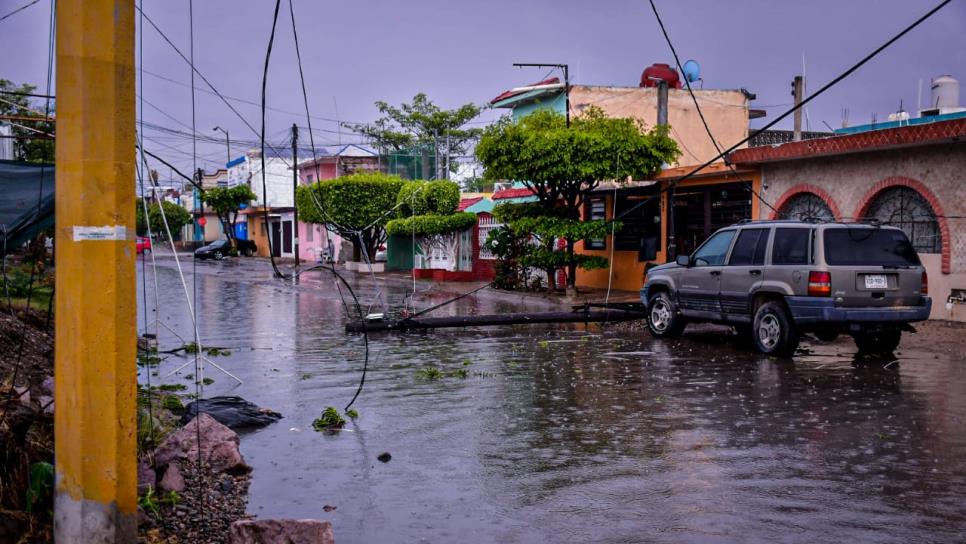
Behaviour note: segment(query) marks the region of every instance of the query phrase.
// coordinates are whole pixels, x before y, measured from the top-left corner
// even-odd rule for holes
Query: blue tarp
[[[39,232],[54,225],[54,192],[55,178],[53,165],[0,160],[0,256],[15,249],[35,236]]]

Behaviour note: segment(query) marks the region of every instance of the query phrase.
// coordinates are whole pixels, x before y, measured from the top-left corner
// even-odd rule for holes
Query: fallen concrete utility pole
[[[646,315],[641,311],[636,311],[629,309],[612,309],[596,310],[582,309],[578,311],[531,313],[515,313],[402,319],[397,321],[385,320],[369,320],[364,323],[356,321],[346,324],[346,332],[364,332],[422,330],[440,328],[483,326],[554,323],[582,323],[610,321],[614,322],[641,319]]]

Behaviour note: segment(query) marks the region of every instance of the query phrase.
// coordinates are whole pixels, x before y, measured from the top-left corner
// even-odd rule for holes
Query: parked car
[[[384,245],[378,247],[375,256],[375,262],[386,262],[388,258],[388,254],[387,247]]]
[[[209,259],[222,260],[225,256],[230,255],[231,246],[228,240],[222,239],[210,243],[195,250],[194,257],[202,260]]]
[[[152,244],[150,238],[138,236],[136,242],[136,254],[150,254],[152,250]]]
[[[650,332],[657,337],[679,336],[688,323],[708,322],[734,325],[740,334],[750,335],[760,353],[790,356],[796,350],[801,333],[808,332],[827,342],[842,334],[850,334],[861,352],[892,352],[899,344],[903,330],[911,330],[909,323],[927,319],[931,309],[927,274],[907,236],[898,228],[866,224],[771,221],[742,223],[716,231],[691,255],[678,257],[676,261],[650,269],[640,296],[647,307],[647,321]]]
[[[236,246],[239,254],[246,256],[251,256],[255,255],[257,251],[257,247],[255,242],[251,240],[236,239]]]

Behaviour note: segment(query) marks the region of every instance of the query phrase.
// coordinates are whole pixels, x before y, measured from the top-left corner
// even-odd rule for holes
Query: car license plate
[[[865,287],[868,289],[884,289],[888,288],[888,284],[887,279],[885,275],[865,275]]]

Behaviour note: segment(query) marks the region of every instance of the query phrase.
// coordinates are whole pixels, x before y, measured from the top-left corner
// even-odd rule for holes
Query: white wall
[[[261,158],[249,159],[252,174],[251,179],[251,188],[257,196],[258,205],[266,205],[270,207],[294,207],[293,182],[293,172],[290,168],[291,160],[286,160],[275,157],[267,158],[265,160],[265,186],[267,193],[267,200],[264,195],[263,190],[261,163]]]

